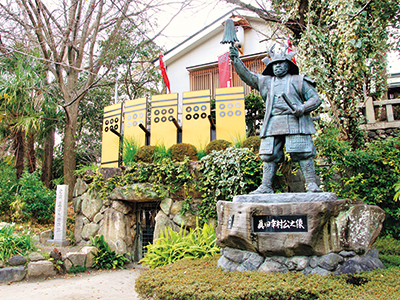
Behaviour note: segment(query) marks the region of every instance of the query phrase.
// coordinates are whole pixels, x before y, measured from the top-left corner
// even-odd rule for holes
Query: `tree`
[[[63,146],[64,182],[70,186],[69,195],[71,199],[75,180],[74,172],[76,165],[76,135],[79,105],[90,89],[94,88],[100,79],[111,69],[116,58],[110,49],[120,41],[123,22],[129,22],[142,29],[142,33],[147,32],[147,28],[152,27],[151,17],[163,7],[171,3],[163,1],[152,1],[116,0],[112,1],[102,0],[66,0],[47,4],[40,0],[21,0],[15,1],[7,0],[0,3],[0,10],[3,26],[3,35],[9,39],[24,37],[31,43],[41,49],[41,57],[54,77],[63,99],[62,106],[65,113],[64,140]],[[190,1],[181,0],[181,9]],[[14,35],[19,30],[22,35]]]
[[[335,121],[341,130],[341,139],[351,141],[353,149],[358,148],[362,141],[359,126],[363,118],[358,105],[363,104],[367,96],[372,96],[375,100],[384,97],[386,90],[386,64],[385,57],[389,48],[388,37],[391,28],[399,28],[399,21],[400,3],[395,0],[342,0],[324,1],[290,0],[286,1],[280,0],[263,1],[256,7],[239,0],[224,0],[226,2],[238,5],[259,15],[259,17],[285,31],[291,32],[293,41],[300,55],[297,60],[303,73],[310,75],[317,81],[319,91],[323,99],[329,103]]]

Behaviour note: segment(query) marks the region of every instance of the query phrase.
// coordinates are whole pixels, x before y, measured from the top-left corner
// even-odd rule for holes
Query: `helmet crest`
[[[279,53],[274,53],[275,43],[267,52],[270,57],[265,57],[262,61],[266,64],[266,68],[263,72],[262,75],[267,75],[274,76],[273,70],[272,69],[272,65],[276,62],[280,62],[284,61],[288,62],[289,66],[288,74],[297,75],[299,74],[299,70],[297,65],[292,61],[293,56],[297,53],[293,51],[292,52],[286,53],[288,48],[287,46]]]

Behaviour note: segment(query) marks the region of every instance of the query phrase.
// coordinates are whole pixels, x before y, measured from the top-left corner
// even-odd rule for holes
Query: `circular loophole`
[[[155,117],[157,118],[154,118],[154,122],[157,123],[160,121],[159,117]]]
[[[194,108],[193,108],[195,112],[199,111],[200,107],[199,109],[199,106],[194,106]]]
[[[236,102],[235,105],[236,108],[240,108],[241,107],[241,103],[240,102]]]
[[[240,110],[236,110],[235,113],[236,116],[240,116],[241,115],[241,111]]]
[[[113,126],[111,124],[110,129],[111,130],[113,130]]]
[[[139,122],[139,124],[143,124],[143,120],[139,120],[138,124]]]
[[[134,126],[137,126],[137,121],[135,121],[131,124]]]
[[[187,120],[191,120],[192,116],[191,114],[187,114],[186,117]]]
[[[131,122],[127,122],[127,127],[130,127],[131,126]]]
[[[139,118],[142,118],[143,117],[143,113],[139,113]]]
[[[169,114],[173,114],[174,113],[174,109],[172,108],[171,107],[168,111]]]
[[[107,132],[108,132],[109,128],[107,127],[105,127],[104,131]]]
[[[163,122],[166,122],[167,118],[165,116],[161,118],[162,123]]]
[[[202,111],[204,111],[208,108],[207,107],[206,105],[202,105],[201,108]]]
[[[105,122],[105,125],[109,125],[109,121],[107,119]]]
[[[127,115],[127,120],[131,120],[131,115]]]
[[[137,119],[137,115],[136,113],[133,115],[133,119]]]
[[[166,109],[162,109],[161,113],[164,115],[168,112],[167,111]]]
[[[117,122],[118,124],[119,119],[117,116],[115,119],[116,124]]]
[[[118,124],[115,124],[114,129],[117,130],[118,128]]]
[[[202,119],[204,119],[208,116],[207,115],[206,113],[202,113],[201,116]]]
[[[228,115],[229,117],[233,116],[233,112],[232,111],[228,111]]]
[[[189,112],[191,112],[192,109],[189,105],[187,108],[186,106],[186,111]]]
[[[220,105],[219,103],[219,108],[221,109],[225,109],[225,104],[221,103]]]
[[[227,106],[228,109],[232,109],[233,108],[233,104],[232,103],[228,103]]]
[[[114,120],[112,118],[110,121],[110,124],[113,124]]]
[[[159,110],[155,110],[154,113],[154,115],[159,115],[160,113],[160,111]]]
[[[226,113],[225,115],[225,112],[220,112],[220,117],[225,117]]]
[[[199,118],[199,114],[197,113],[193,115],[193,118],[197,120]]]
[[[174,119],[174,117],[173,116],[169,116],[168,119],[169,121],[173,121]]]

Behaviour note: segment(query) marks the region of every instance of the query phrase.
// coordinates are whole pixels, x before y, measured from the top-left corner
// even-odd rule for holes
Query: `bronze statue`
[[[293,161],[298,161],[305,178],[307,192],[322,192],[316,182],[315,170],[313,158],[317,152],[310,136],[316,132],[310,113],[321,105],[321,101],[315,89],[315,81],[304,75],[299,75],[299,70],[297,66],[291,59],[296,52],[285,53],[287,49],[275,54],[273,46],[269,51],[270,58],[262,59],[267,66],[261,75],[249,71],[239,57],[239,53],[236,47],[231,46],[229,54],[236,71],[240,78],[251,87],[259,91],[266,104],[266,112],[260,134],[261,142],[259,156],[264,162],[262,183],[252,194],[273,193],[272,181],[277,169],[277,165],[284,160],[283,148],[286,143],[286,152],[290,154]]]

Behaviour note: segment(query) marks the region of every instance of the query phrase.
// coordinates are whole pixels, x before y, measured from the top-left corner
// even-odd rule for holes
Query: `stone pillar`
[[[57,185],[56,198],[55,216],[54,233],[54,240],[47,240],[47,243],[63,246],[67,246],[70,242],[66,240],[66,223],[67,219],[68,197],[68,185]]]

